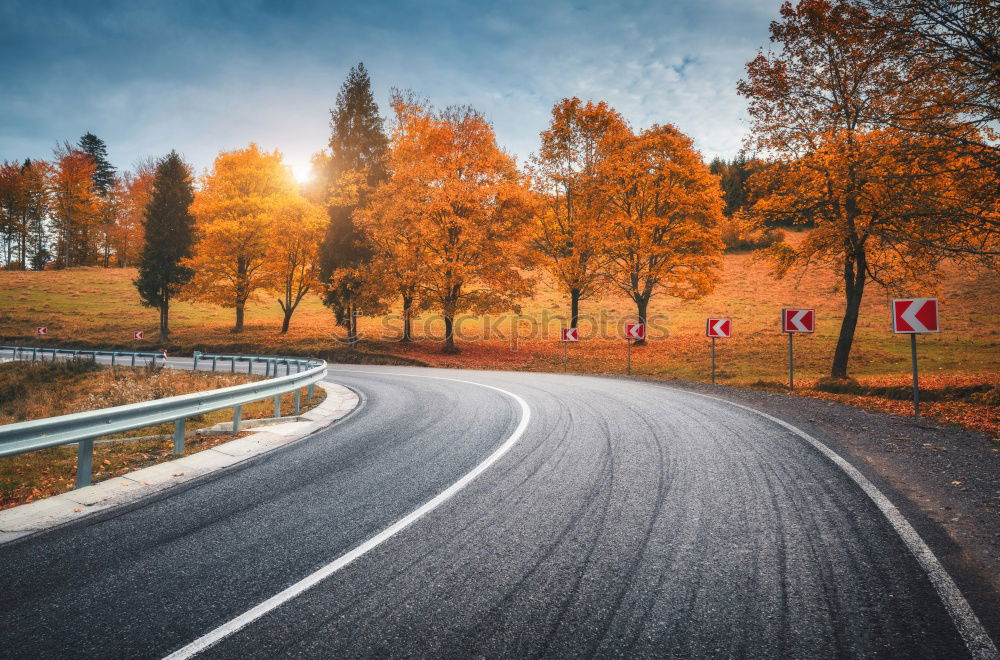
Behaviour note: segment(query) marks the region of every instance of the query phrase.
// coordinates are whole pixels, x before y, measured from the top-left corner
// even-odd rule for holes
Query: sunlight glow
[[[313,173],[312,164],[308,162],[290,162],[288,164],[291,169],[293,176],[297,183],[302,184],[307,183],[313,179]]]

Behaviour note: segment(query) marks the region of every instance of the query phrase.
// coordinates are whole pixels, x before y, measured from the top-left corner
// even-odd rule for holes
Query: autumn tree
[[[143,305],[156,308],[159,312],[159,341],[166,342],[169,336],[169,302],[178,295],[182,286],[192,279],[193,271],[182,262],[190,256],[194,237],[195,220],[190,210],[194,197],[191,168],[173,151],[156,166],[151,197],[145,209],[144,235],[145,239],[138,270],[138,277],[134,282]]]
[[[376,194],[379,206],[368,216],[373,224],[383,218],[402,230],[395,233],[405,236],[404,260],[411,258],[410,249],[420,248],[418,295],[442,312],[445,324],[444,353],[455,353],[454,319],[459,312],[470,310],[480,313],[496,309],[509,309],[519,297],[529,294],[531,282],[519,270],[531,261],[526,246],[531,220],[531,203],[529,191],[512,158],[497,146],[493,129],[483,116],[467,106],[438,111],[426,104],[398,94],[392,99],[397,122],[392,144],[392,182]],[[392,207],[383,213],[381,204]]]
[[[412,342],[412,319],[416,310],[425,307],[429,301],[422,294],[421,287],[423,279],[425,252],[424,236],[420,229],[422,197],[425,193],[422,182],[414,177],[402,176],[392,178],[380,185],[371,195],[368,206],[356,215],[358,228],[364,232],[372,248],[372,258],[365,266],[368,276],[360,272],[351,271],[342,275],[367,281],[369,305],[396,294],[402,302],[403,330],[400,340],[405,343]],[[392,144],[398,144],[408,137],[403,132],[413,127],[402,123],[393,129]],[[406,163],[395,163],[395,159],[402,151],[392,148],[389,157],[389,169],[405,168]]]
[[[3,267],[10,268],[14,267],[25,268],[27,242],[26,209],[26,198],[21,164],[17,162],[5,162],[0,165],[0,237],[4,245]]]
[[[612,211],[603,249],[610,261],[613,282],[636,304],[639,323],[646,323],[649,302],[653,296],[662,293],[688,300],[706,295],[713,290],[721,260],[720,224],[723,219],[723,204],[717,176],[711,174],[693,145],[693,140],[671,125],[655,125],[637,134],[627,129],[607,137],[606,157],[599,167],[603,190]]]
[[[816,228],[798,248],[780,244],[771,250],[777,276],[809,264],[826,263],[841,274],[846,305],[831,368],[832,378],[846,378],[860,308],[868,282],[896,289],[929,275],[943,256],[965,252],[963,246],[983,240],[970,218],[982,213],[996,217],[996,201],[969,204],[968,192],[982,188],[984,170],[975,166],[974,156],[941,148],[941,138],[901,129],[885,119],[895,113],[920,107],[923,98],[934,96],[938,77],[913,78],[906,73],[905,58],[914,46],[913,35],[895,29],[895,17],[872,13],[854,1],[803,0],[797,4],[785,3],[781,9],[782,20],[771,24],[771,37],[781,51],[759,55],[747,65],[747,79],[739,83],[739,92],[748,98],[753,132],[750,146],[773,157],[773,165],[749,180],[754,215],[763,221],[782,218],[797,222],[813,219]],[[945,121],[940,113],[932,121]]]
[[[95,254],[94,240],[95,228],[101,221],[100,209],[94,190],[92,178],[95,168],[93,160],[85,153],[68,145],[64,144],[55,150],[55,159],[50,186],[52,203],[53,226],[56,236],[56,251],[59,262],[65,267],[93,262]]]
[[[329,222],[321,247],[320,260],[320,278],[325,283],[324,302],[334,313],[339,324],[346,326],[349,339],[353,343],[357,335],[357,317],[359,310],[360,282],[348,273],[362,267],[371,258],[371,250],[364,236],[356,227],[355,212],[365,207],[370,191],[387,178],[385,163],[387,140],[378,107],[373,98],[370,79],[362,62],[351,69],[337,96],[335,108],[331,110],[329,154],[324,160]],[[334,281],[330,281],[336,271],[340,271]]]
[[[269,251],[269,269],[272,273],[274,290],[279,294],[278,302],[283,314],[281,334],[287,333],[292,315],[305,295],[319,286],[319,248],[328,220],[321,208],[297,195],[287,195],[275,209],[273,219],[276,224],[273,243]]]
[[[158,162],[150,157],[136,162],[131,171],[124,172],[120,178],[124,190],[122,207],[116,217],[116,224],[113,229],[112,242],[115,258],[115,266],[126,267],[137,263],[144,248],[144,226],[146,209],[151,199]]]
[[[882,120],[896,128],[940,139],[948,148],[973,154],[994,169],[1000,171],[1000,36],[1000,6],[992,0],[859,0],[859,4],[871,13],[865,38],[879,38],[878,31],[889,31],[907,45],[893,55],[905,87],[917,86],[922,94],[908,94],[906,102],[883,107]]]
[[[194,271],[194,276],[182,292],[185,298],[213,303],[236,309],[234,332],[243,332],[245,306],[260,290],[274,287],[274,270],[268,266],[279,228],[274,217],[287,199],[298,194],[289,170],[283,165],[281,152],[264,152],[255,143],[246,148],[221,153],[215,160],[211,171],[204,176],[191,209],[197,221],[197,240],[192,257],[181,263]]]
[[[605,238],[608,206],[599,184],[598,169],[604,157],[601,147],[610,133],[627,131],[627,127],[619,114],[605,103],[583,102],[576,97],[563,100],[553,107],[549,127],[541,133],[541,147],[538,155],[532,159],[531,175],[541,203],[531,244],[543,257],[543,263],[559,285],[570,294],[570,327],[577,328],[580,300],[598,292],[604,282],[606,256],[602,248]]]
[[[99,258],[100,264],[106,268],[110,265],[115,231],[125,210],[126,204],[125,189],[114,168],[109,161],[105,142],[92,133],[88,132],[80,138],[76,148],[87,155],[94,164],[94,169],[91,177],[100,219],[94,225],[94,232],[91,237],[94,242],[95,256]]]
[[[52,170],[50,164],[42,160],[26,160],[21,169],[21,179],[23,190],[26,219],[25,234],[31,256],[30,261],[31,267],[36,270],[42,270],[51,258],[49,250],[48,221],[52,203],[50,185]]]

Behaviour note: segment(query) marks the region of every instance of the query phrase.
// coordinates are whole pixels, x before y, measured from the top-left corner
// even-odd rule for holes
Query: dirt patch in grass
[[[248,382],[260,377],[242,374],[193,372],[161,368],[103,367],[86,359],[52,363],[13,362],[0,364],[0,425],[208,390]],[[76,445],[68,445],[0,458],[0,510],[70,490],[74,487],[76,478]],[[97,482],[174,458],[171,424],[164,424],[97,439],[94,450],[93,481]],[[185,456],[233,440],[235,434],[189,436],[185,442]],[[187,430],[190,435],[197,429],[232,421],[232,409],[223,409],[187,419]],[[241,416],[245,420],[273,417],[273,398],[245,405]],[[304,387],[300,392],[303,413],[326,398],[323,389],[317,389],[313,402],[308,402]],[[294,392],[282,396],[282,410],[286,415],[294,408]]]

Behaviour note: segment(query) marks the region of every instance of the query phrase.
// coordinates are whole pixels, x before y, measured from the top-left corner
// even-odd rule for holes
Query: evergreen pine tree
[[[96,167],[92,177],[95,190],[103,197],[106,197],[115,184],[116,170],[108,161],[106,144],[94,134],[88,132],[79,140],[78,147],[92,159]]]
[[[387,139],[378,107],[374,100],[369,76],[362,62],[351,69],[337,97],[335,108],[331,110],[331,137],[329,143],[332,158],[327,173],[328,191],[336,186],[342,175],[352,171],[363,172],[368,186],[372,189],[387,178],[386,167]],[[328,209],[330,221],[320,251],[320,281],[327,282],[334,271],[341,268],[357,267],[370,259],[371,251],[364,236],[357,228],[353,218],[355,211],[366,204],[366,196],[363,190],[357,204],[350,206],[330,205]],[[354,290],[346,278],[342,286],[328,288],[323,301],[335,313],[338,324],[345,325],[352,340],[356,337],[356,311],[352,302]]]
[[[140,260],[138,277],[134,283],[139,293],[143,305],[158,308],[160,312],[160,342],[167,341],[169,333],[168,321],[169,303],[180,287],[191,279],[193,271],[180,265],[181,260],[190,256],[195,232],[195,220],[189,209],[194,197],[193,187],[190,170],[177,153],[173,151],[158,164],[153,185],[153,193],[145,213],[145,244]]]

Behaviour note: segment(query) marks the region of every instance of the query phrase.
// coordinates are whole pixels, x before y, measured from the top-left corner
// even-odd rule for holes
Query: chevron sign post
[[[628,346],[627,351],[627,374],[631,375],[631,346],[633,340],[639,341],[645,339],[645,325],[641,323],[625,323],[625,334]]]
[[[804,309],[782,308],[782,330],[788,334],[789,340],[789,390],[794,389],[793,337],[795,333],[813,333],[815,330],[815,313],[814,309]]]
[[[813,309],[796,309],[786,308],[782,310],[782,317],[783,331],[789,333],[813,333],[815,330],[815,314]]]
[[[897,299],[891,301],[892,321],[892,329],[895,334],[910,334],[913,388],[914,415],[919,418],[919,389],[916,338],[917,334],[940,332],[938,317],[938,300],[934,298],[916,298],[914,299]]]
[[[563,328],[561,332],[561,337],[563,346],[564,362],[564,373],[567,369],[568,357],[568,342],[579,342],[578,328]]]
[[[727,318],[708,318],[706,324],[706,336],[711,337],[711,382],[715,385],[715,342],[716,338],[730,338],[732,325],[731,320]]]

